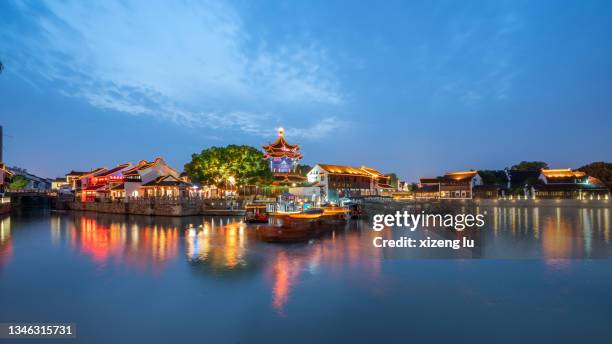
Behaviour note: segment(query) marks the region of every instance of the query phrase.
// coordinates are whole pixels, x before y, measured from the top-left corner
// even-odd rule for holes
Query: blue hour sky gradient
[[[201,148],[232,143],[260,146],[274,140],[276,127],[285,126],[287,141],[301,144],[305,163],[365,164],[410,180],[451,170],[503,168],[521,160],[543,160],[555,167],[578,167],[591,161],[612,160],[612,1],[477,1],[236,1],[232,2],[198,1],[38,1],[24,2],[0,1],[0,59],[6,67],[0,78],[0,120],[5,132],[4,161],[52,178],[72,169],[83,170],[162,156],[179,169]]]

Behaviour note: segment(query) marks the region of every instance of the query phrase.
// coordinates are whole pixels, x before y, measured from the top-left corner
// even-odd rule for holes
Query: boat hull
[[[261,240],[271,242],[294,242],[305,241],[314,238],[332,230],[340,228],[346,224],[346,218],[340,215],[328,216],[321,216],[313,218],[293,218],[287,215],[282,216],[271,216],[270,224],[266,226],[259,226],[257,229],[257,235]]]

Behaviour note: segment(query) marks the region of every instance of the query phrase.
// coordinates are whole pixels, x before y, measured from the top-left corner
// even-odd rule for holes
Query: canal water
[[[259,241],[253,226],[245,225],[240,218],[201,217],[161,218],[73,212],[60,213],[37,211],[0,217],[0,322],[75,322],[78,336],[67,343],[132,343],[371,342],[548,342],[565,343],[588,342],[612,343],[612,275],[611,208],[539,207],[493,207],[478,210],[486,214],[486,226],[479,232],[478,250],[375,248],[372,243],[376,236],[392,239],[407,235],[417,238],[447,238],[432,231],[418,230],[413,233],[388,228],[376,233],[368,220],[353,221],[319,238],[296,244],[275,244]]]

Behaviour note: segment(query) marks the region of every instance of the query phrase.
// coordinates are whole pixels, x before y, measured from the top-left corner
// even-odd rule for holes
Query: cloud
[[[344,98],[326,50],[315,41],[267,42],[253,37],[234,8],[217,2],[121,1],[117,2],[47,1],[40,10],[20,3],[16,5],[34,29],[27,33],[11,31],[8,27],[0,31],[13,53],[9,52],[22,75],[41,76],[48,81],[57,84],[61,94],[83,99],[93,106],[133,115],[145,115],[189,126],[216,129],[236,129],[248,134],[261,135],[263,128],[258,123],[273,123],[303,116],[302,112],[311,109],[326,109],[341,106]],[[337,125],[343,121],[313,117],[312,125],[294,129],[300,133],[313,128],[328,132],[328,126]]]
[[[505,5],[491,4],[490,8],[486,7],[475,9],[467,6],[463,12],[452,14],[437,43],[422,43],[415,48],[415,60],[421,72],[433,79],[433,98],[437,103],[440,99],[460,102],[467,107],[475,106],[483,102],[502,101],[510,96],[517,76],[521,72],[517,68],[516,53],[522,42],[517,38],[523,31],[525,24],[523,18],[515,11],[508,9]]]

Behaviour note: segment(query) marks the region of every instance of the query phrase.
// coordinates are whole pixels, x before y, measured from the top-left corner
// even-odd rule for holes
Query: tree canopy
[[[599,179],[605,182],[612,182],[612,163],[606,163],[608,162],[594,162],[584,166],[578,168],[578,170],[584,172],[588,175]]]
[[[396,173],[390,173],[386,175],[390,177],[389,181],[389,185],[394,186],[392,187],[397,188],[399,183],[399,178],[398,178]]]
[[[539,161],[521,161],[521,162],[511,167],[512,170],[534,170],[547,169],[549,165],[545,162]]]
[[[26,177],[19,175],[15,175],[17,176],[12,177],[11,181],[9,184],[9,188],[15,190],[23,189],[27,186],[28,182],[27,178],[24,178]]]
[[[299,175],[306,176],[308,173],[312,168],[310,165],[303,164],[299,164],[297,167],[297,171],[296,171]]]
[[[253,147],[244,145],[229,145],[225,147],[213,147],[202,150],[201,153],[192,155],[192,160],[185,165],[185,171],[192,181],[197,181],[204,185],[213,185],[222,188],[233,182],[236,186],[251,185],[267,185],[274,179],[266,160],[264,160],[262,152]]]

